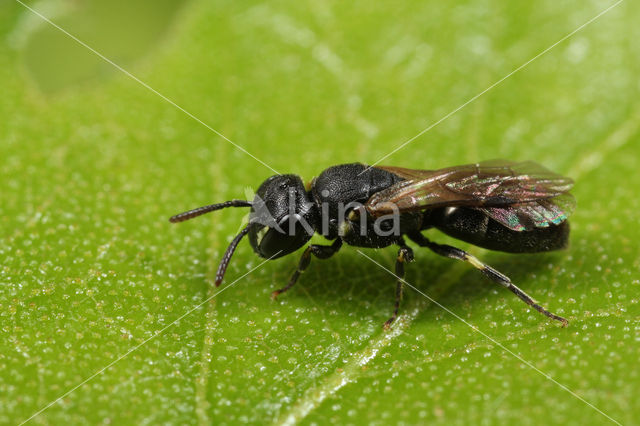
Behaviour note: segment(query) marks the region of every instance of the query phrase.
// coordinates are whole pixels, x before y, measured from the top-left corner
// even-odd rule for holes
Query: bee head
[[[248,229],[249,240],[256,254],[264,258],[277,258],[295,251],[308,242],[314,232],[318,214],[317,209],[299,176],[295,175],[276,175],[266,179],[258,189],[252,204]]]

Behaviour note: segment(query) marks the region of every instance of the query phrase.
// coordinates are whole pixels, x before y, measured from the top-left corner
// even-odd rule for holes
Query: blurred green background
[[[245,211],[228,210],[172,226],[166,218],[185,209],[242,196],[274,173],[12,0],[0,4],[0,424],[18,424],[161,330],[156,336],[30,420],[30,424],[175,424],[300,423],[608,424],[612,421],[412,290],[406,292],[400,320],[389,334],[380,328],[393,308],[394,279],[349,247],[329,261],[314,261],[296,288],[273,303],[269,293],[284,284],[297,263],[299,253],[266,264],[170,327],[165,327],[216,293],[213,274]],[[372,163],[610,6],[614,1],[536,1],[389,2],[77,1],[44,1],[27,3],[280,172],[298,173],[308,180],[330,165],[355,161]],[[408,267],[408,281],[620,423],[637,423],[640,410],[639,208],[640,102],[640,5],[627,0],[383,162],[413,168],[436,168],[494,158],[537,161],[576,180],[578,207],[572,219],[572,246],[568,252],[534,255],[511,255],[480,250],[456,242],[506,274],[551,310],[569,318],[570,327],[561,329],[467,266],[416,249],[417,261]],[[227,272],[227,284],[260,264],[245,240]],[[394,266],[395,248],[366,252],[383,265]],[[429,235],[440,243],[453,241],[434,231]]]

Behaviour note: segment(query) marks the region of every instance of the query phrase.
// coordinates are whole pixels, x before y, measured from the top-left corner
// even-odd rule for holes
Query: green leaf
[[[0,423],[68,424],[89,423],[138,424],[337,423],[549,424],[635,423],[640,410],[638,399],[640,229],[638,225],[640,133],[640,35],[638,3],[624,1],[500,83],[491,86],[613,4],[609,1],[524,3],[500,1],[429,2],[170,2],[66,3],[49,1],[28,4],[139,78],[148,88],[102,60],[15,1],[0,4],[0,184]],[[456,112],[383,162],[410,168],[436,168],[494,158],[535,161],[576,180],[577,210],[572,218],[571,248],[565,252],[521,256],[480,250],[429,230],[430,239],[460,246],[500,270],[549,309],[570,319],[570,327],[560,328],[467,265],[416,248],[416,261],[407,267],[407,280],[430,298],[407,288],[399,320],[388,333],[380,327],[393,311],[394,278],[349,246],[328,261],[314,259],[297,286],[274,302],[268,295],[288,281],[301,252],[262,265],[246,241],[240,245],[221,288],[212,285],[217,264],[246,211],[230,209],[174,226],[167,217],[192,207],[241,197],[274,173],[206,127],[210,126],[280,173],[298,173],[307,181],[330,165],[356,161],[373,163],[462,105]],[[394,266],[395,248],[364,252],[390,269]]]

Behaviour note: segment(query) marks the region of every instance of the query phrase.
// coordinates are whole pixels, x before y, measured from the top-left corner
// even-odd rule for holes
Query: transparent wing
[[[571,179],[554,173],[534,162],[512,162],[504,160],[493,160],[484,162],[453,167],[437,170],[417,170],[392,167],[378,167],[406,179],[389,188],[374,194],[366,204],[367,211],[374,216],[392,213],[396,209],[401,212],[419,211],[431,208],[447,206],[464,206],[481,208],[497,220],[513,229],[517,228],[528,229],[564,220],[572,210],[575,203],[570,195],[556,201],[552,200],[568,192],[574,183]]]
[[[512,230],[519,231],[531,230],[535,228],[542,228],[560,224],[565,221],[575,208],[575,198],[570,194],[563,194],[559,196],[551,199],[544,199],[533,202],[502,207],[489,207],[477,208],[493,219]]]

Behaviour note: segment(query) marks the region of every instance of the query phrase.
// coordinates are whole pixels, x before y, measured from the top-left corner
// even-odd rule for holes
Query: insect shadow
[[[335,258],[311,265],[300,279],[299,286],[282,298],[273,301],[276,305],[283,302],[289,305],[289,300],[296,301],[289,306],[298,306],[305,303],[304,299],[312,299],[312,303],[322,310],[336,310],[341,316],[357,312],[367,315],[384,317],[388,307],[388,300],[394,293],[394,287],[389,281],[389,272],[366,261],[354,250],[346,250],[340,258]],[[493,308],[503,308],[504,313],[496,312],[495,319],[506,320],[514,318],[510,311],[519,311],[522,307],[518,301],[509,297],[509,293],[492,285],[491,281],[468,265],[451,262],[431,255],[427,252],[416,251],[416,258],[407,272],[406,282],[418,290],[410,289],[404,293],[405,300],[424,298],[422,292],[460,316],[465,306],[489,306]],[[504,272],[515,282],[522,283],[529,292],[546,286],[539,286],[535,277],[541,272],[548,271],[548,265],[561,256],[552,252],[525,256],[505,253],[484,253],[487,263]],[[287,281],[291,273],[291,264],[285,261],[275,263],[271,283],[272,289],[278,288]],[[394,260],[394,250],[381,251],[374,256],[378,263],[392,265]],[[442,310],[437,305],[426,309]]]
[[[346,249],[343,256],[312,264],[301,277],[299,285],[285,296],[273,301],[273,306],[288,305],[293,309],[311,299],[311,303],[324,311],[335,310],[341,315],[348,315],[358,311],[364,316],[384,317],[388,309],[388,298],[393,296],[394,286],[389,280],[389,271],[394,260],[394,250],[382,250],[371,256],[379,263],[390,265],[386,270],[371,264],[355,251]],[[429,251],[418,252],[405,278],[406,282],[417,289],[410,289],[404,293],[405,300],[410,304],[412,299],[424,298],[423,293],[457,314],[462,316],[465,306],[489,306],[495,308],[502,307],[505,313],[497,313],[496,319],[505,320],[516,318],[508,311],[519,312],[524,307],[501,288],[493,286],[490,280],[468,265],[449,261],[432,255]],[[563,255],[558,253],[542,253],[524,256],[515,254],[486,252],[482,256],[491,265],[507,274],[513,281],[523,285],[529,292],[535,292],[539,288],[548,288],[535,280],[538,273],[548,271],[548,265]],[[284,259],[270,264],[272,269],[268,283],[259,296],[266,299],[273,290],[281,287],[290,278],[292,266],[290,261]],[[437,305],[426,309],[441,310]],[[212,280],[207,280],[207,285],[211,285]]]

